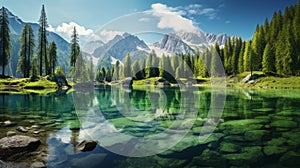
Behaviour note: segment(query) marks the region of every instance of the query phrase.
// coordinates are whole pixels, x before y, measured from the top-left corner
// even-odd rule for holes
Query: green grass
[[[139,80],[135,80],[133,81],[133,85],[155,85],[155,82],[160,78],[162,77],[153,77],[151,78]]]
[[[40,80],[35,82],[30,82],[25,84],[24,89],[49,89],[51,88],[55,89],[57,86],[55,82],[50,81],[43,79]]]
[[[243,87],[262,88],[282,88],[286,89],[291,88],[300,88],[300,77],[283,77],[265,76],[261,76],[257,79],[256,79],[254,84],[247,84],[249,83],[244,84],[240,84],[239,82],[248,75],[251,73],[249,72],[244,72],[240,74],[238,74],[233,78],[228,79],[227,82],[227,83],[232,85],[234,86]],[[265,74],[263,72],[259,71],[254,71],[253,74],[261,75]]]

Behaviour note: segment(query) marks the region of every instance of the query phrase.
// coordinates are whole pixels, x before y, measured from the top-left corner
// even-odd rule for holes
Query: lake
[[[95,89],[82,89],[70,93],[60,92],[48,95],[22,94],[0,94],[0,138],[16,134],[34,137],[41,140],[41,144],[36,151],[18,156],[7,156],[0,164],[6,164],[12,166],[29,166],[35,162],[42,162],[48,167],[186,167],[300,167],[300,90],[286,90],[229,88],[225,89],[193,87],[182,88],[170,87],[139,87],[135,88],[123,87],[100,86]],[[80,152],[76,147],[81,141],[89,139],[98,140],[98,146],[90,152]],[[23,133],[16,130],[16,126],[22,126],[28,129],[28,133]],[[4,121],[11,121],[8,125],[4,126]]]

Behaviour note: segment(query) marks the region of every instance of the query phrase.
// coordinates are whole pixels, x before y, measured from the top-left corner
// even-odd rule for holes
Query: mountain
[[[111,67],[113,62],[117,62],[115,60],[125,61],[124,60],[124,59],[127,53],[130,53],[131,59],[134,60],[143,58],[147,58],[146,57],[150,51],[150,49],[144,41],[139,39],[138,37],[127,33],[122,34],[124,35],[117,35],[111,40],[105,44],[97,48],[92,55],[100,60],[98,62],[98,67],[101,66],[107,66]]]
[[[157,43],[155,43],[151,49],[152,49],[158,53],[164,53],[168,55],[181,54],[179,53],[187,54],[191,54],[195,52],[196,51],[202,52],[208,47],[213,46],[216,42],[222,47],[225,43],[226,41],[229,37],[225,34],[219,34],[219,35],[204,33],[200,31],[196,32],[186,32],[172,33],[164,35],[161,41]]]
[[[104,42],[100,40],[92,40],[94,41],[90,41],[85,44],[82,49],[83,51],[89,54],[93,54],[93,53],[95,50],[96,49],[99,47],[103,46],[104,44]]]
[[[8,17],[8,18],[11,34],[12,49],[11,52],[11,60],[8,66],[7,67],[7,71],[10,75],[14,76],[18,76],[21,75],[16,73],[19,55],[20,41],[20,36],[22,32],[23,27],[25,26],[26,22],[22,21],[18,16],[16,16],[7,9],[5,7]],[[58,51],[57,56],[58,61],[57,62],[57,66],[61,66],[68,72],[70,68],[69,62],[69,58],[70,44],[60,36],[53,32],[49,32],[48,30],[47,34],[47,38],[49,43],[53,41],[56,43]],[[36,23],[27,23],[31,25],[34,31],[36,51],[37,51],[38,43],[38,33],[39,25]]]

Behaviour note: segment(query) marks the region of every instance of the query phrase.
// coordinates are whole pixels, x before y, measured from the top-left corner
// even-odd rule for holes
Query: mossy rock
[[[265,130],[251,130],[246,132],[245,131],[244,138],[246,141],[261,141],[263,137],[264,136],[268,134],[269,132]]]
[[[287,128],[293,128],[297,127],[298,124],[296,122],[287,120],[277,120],[273,121],[270,125],[272,127]]]
[[[254,146],[250,147],[246,147],[242,148],[241,152],[240,153],[230,154],[224,154],[223,157],[227,159],[231,166],[232,165],[239,166],[243,166],[256,165],[257,166],[260,161],[261,161],[263,157],[263,153],[261,151],[262,148],[259,146]]]
[[[205,149],[200,156],[198,156],[194,157],[191,163],[193,164],[191,165],[196,165],[200,167],[207,167],[205,166],[214,167],[226,167],[226,159],[223,158],[218,152],[207,149]]]
[[[239,134],[243,134],[247,131],[252,130],[257,130],[262,128],[264,123],[268,122],[267,121],[262,119],[244,119],[242,120],[234,120],[225,122],[221,124],[220,124],[219,128],[224,131],[224,133],[228,135],[232,134],[235,135]]]
[[[300,167],[300,154],[293,151],[290,151],[286,153],[280,158],[280,164],[285,166],[292,167]]]
[[[238,145],[231,143],[226,142],[222,142],[220,145],[220,152],[225,153],[236,153],[240,151],[241,147]]]
[[[263,149],[264,154],[268,156],[276,155],[280,155],[286,152],[288,149],[287,147],[271,146],[265,146]]]

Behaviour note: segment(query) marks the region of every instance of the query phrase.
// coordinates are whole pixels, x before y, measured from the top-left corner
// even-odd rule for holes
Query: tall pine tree
[[[47,40],[47,32],[46,30],[48,26],[47,21],[47,19],[45,9],[43,4],[42,6],[41,15],[39,21],[39,32],[38,43],[39,43],[38,47],[39,65],[39,72],[41,77],[43,74],[43,65],[45,70],[46,75],[48,75],[46,71],[48,70],[47,45],[48,41]]]
[[[79,37],[76,30],[76,27],[74,27],[73,32],[71,37],[70,50],[70,64],[71,68],[74,68],[76,63],[77,58],[80,52],[79,39]]]
[[[49,46],[49,55],[48,53],[49,59],[49,74],[54,74],[57,61],[57,49],[56,44],[55,42],[51,42]]]
[[[2,76],[6,75],[5,74],[5,68],[6,66],[9,62],[11,49],[10,38],[10,33],[9,24],[6,8],[2,7],[1,9],[0,18],[0,65],[2,68]]]
[[[31,77],[30,76],[30,72],[32,65],[31,66],[31,61],[33,56],[35,44],[34,41],[34,33],[32,27],[28,24],[26,24],[22,31],[21,37],[20,42],[21,40],[21,46],[19,51],[19,55],[18,68],[17,70],[21,72],[25,78]]]

